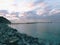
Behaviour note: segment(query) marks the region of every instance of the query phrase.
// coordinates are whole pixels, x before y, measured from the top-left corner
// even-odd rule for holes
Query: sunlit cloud
[[[23,12],[24,11],[28,11],[32,9],[33,7],[33,3],[32,2],[22,1],[20,2],[16,2],[13,4],[12,5],[15,9],[17,11]]]
[[[52,7],[55,8],[60,8],[60,1],[58,0],[0,0],[0,10],[3,9],[9,10],[9,12],[13,11],[12,12],[14,11],[23,12],[29,11],[40,8],[44,10],[43,12],[48,11],[50,11]],[[49,8],[49,6],[50,6],[50,7]],[[39,11],[38,10],[38,12],[39,12]]]
[[[37,14],[39,15],[43,15],[45,12],[45,10],[41,9],[39,10],[37,10]]]
[[[34,1],[30,0],[27,1],[25,0],[20,1],[22,0],[0,0],[0,9],[10,10],[9,11],[9,12],[13,11],[17,11],[22,12],[29,11],[34,9],[38,6],[43,7],[44,5],[44,3],[40,3],[43,1],[41,0],[32,0]]]
[[[11,5],[12,5],[14,0],[0,0],[0,10],[6,10],[10,11],[14,9]]]

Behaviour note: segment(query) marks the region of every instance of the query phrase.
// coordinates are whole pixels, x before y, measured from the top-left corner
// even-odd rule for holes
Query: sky
[[[8,10],[9,12],[13,11],[24,12],[33,10],[40,9],[39,11],[42,13],[45,13],[43,12],[48,11],[52,9],[52,10],[56,9],[60,9],[60,0],[0,0],[0,10]]]

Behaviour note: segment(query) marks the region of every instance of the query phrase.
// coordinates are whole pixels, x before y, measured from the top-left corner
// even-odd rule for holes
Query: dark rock
[[[5,18],[4,17],[0,17],[0,23],[11,24],[11,22]]]

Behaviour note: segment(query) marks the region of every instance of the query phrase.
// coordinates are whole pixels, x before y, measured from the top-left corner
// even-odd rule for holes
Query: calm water
[[[36,23],[32,24],[11,24],[11,27],[16,28],[19,32],[24,33],[25,33],[32,36],[41,38],[42,39],[54,40],[59,41],[60,39],[60,23]]]

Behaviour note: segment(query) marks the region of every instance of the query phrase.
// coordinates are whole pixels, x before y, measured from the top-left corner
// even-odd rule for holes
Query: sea
[[[13,28],[17,29],[18,31],[18,32],[26,34],[34,37],[39,37],[37,38],[48,40],[55,41],[59,41],[60,43],[60,22],[37,22],[39,23],[35,22],[37,23],[17,23],[9,25],[10,26]]]

